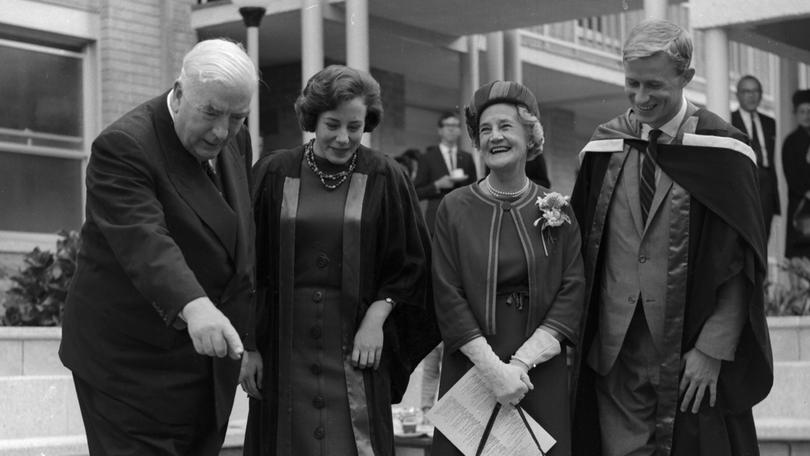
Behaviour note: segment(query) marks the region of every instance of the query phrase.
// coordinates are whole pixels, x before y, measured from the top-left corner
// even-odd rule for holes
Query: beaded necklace
[[[523,187],[518,190],[513,192],[509,192],[498,190],[491,185],[489,175],[485,181],[487,188],[492,195],[499,199],[515,199],[519,197],[528,190],[530,184],[530,180],[526,177]]]
[[[315,160],[314,147],[314,138],[305,147],[305,159],[307,164],[320,180],[326,189],[333,190],[339,187],[354,171],[356,167],[357,157],[357,151],[352,156],[348,168],[344,170],[333,173],[326,173],[319,168]],[[334,183],[327,183],[327,181],[331,181]]]

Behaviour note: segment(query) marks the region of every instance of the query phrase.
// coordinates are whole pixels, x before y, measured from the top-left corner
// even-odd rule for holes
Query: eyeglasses
[[[444,127],[449,128],[460,128],[462,124],[458,123],[443,123],[442,125],[443,129]]]
[[[760,94],[761,92],[760,90],[756,89],[741,89],[743,90],[739,90],[738,93],[743,94]]]

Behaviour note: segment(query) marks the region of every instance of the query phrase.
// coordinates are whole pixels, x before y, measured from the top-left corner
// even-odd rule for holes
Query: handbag
[[[803,198],[800,202],[792,216],[792,225],[795,230],[804,237],[810,237],[810,205],[807,198]]]
[[[491,414],[484,431],[476,452],[476,456],[481,456],[493,426],[501,407],[501,403],[496,403]],[[525,426],[536,446],[541,456],[546,456],[536,436],[530,426],[523,410],[518,404],[515,407],[519,414]]]

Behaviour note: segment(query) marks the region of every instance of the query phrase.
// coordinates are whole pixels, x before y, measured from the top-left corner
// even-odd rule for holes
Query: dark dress
[[[514,220],[511,216],[503,216],[497,248],[497,284],[495,292],[495,332],[484,336],[495,353],[506,363],[538,326],[529,327],[530,296],[528,258],[532,261],[548,261],[542,246],[535,250],[524,248]],[[535,388],[526,395],[521,404],[525,411],[556,439],[557,443],[547,454],[551,456],[569,455],[571,436],[566,352],[564,347],[561,354],[529,371],[530,378]],[[576,256],[567,258],[562,262],[571,265],[563,274],[558,270],[539,277],[537,286],[544,287],[557,283],[551,276],[560,274],[572,278],[566,285],[559,286],[561,298],[558,303],[574,311],[567,315],[541,319],[544,323],[556,328],[567,327],[562,333],[576,334],[577,309],[581,304],[584,281],[582,277],[581,260]],[[473,365],[460,350],[445,350],[440,387],[440,397],[456,383]],[[432,452],[433,456],[458,455],[462,454],[437,430],[434,436]],[[502,204],[474,186],[463,191],[472,191],[479,198],[487,198],[490,203]],[[567,249],[557,250],[551,249],[549,255],[568,256]],[[437,233],[445,231],[438,226],[446,220],[440,216],[437,220]],[[538,238],[539,228],[528,231],[530,237]],[[437,304],[442,305],[440,296],[441,290],[436,290]],[[471,220],[455,220],[459,224],[469,225]],[[470,295],[475,290],[463,290],[463,294]],[[575,227],[571,225],[571,233],[578,235]],[[535,215],[530,215],[531,220],[525,220],[531,225]],[[537,214],[535,205],[534,212],[529,208],[529,214]],[[528,199],[524,196],[525,204],[532,203]],[[481,258],[480,263],[486,264],[486,258]],[[535,311],[541,306],[534,302]],[[562,239],[558,237],[556,244],[562,243]],[[537,196],[534,190],[529,197]],[[578,248],[578,243],[573,243],[574,249]],[[510,208],[505,213],[515,210]]]
[[[292,410],[291,454],[314,455],[340,454],[349,456],[357,453],[350,419],[343,354],[341,350],[342,327],[328,322],[341,321],[340,293],[341,281],[343,214],[348,185],[342,185],[334,190],[327,190],[308,166],[302,163],[298,212],[295,222],[296,226],[294,272],[295,277],[292,308],[292,333],[302,335],[293,339],[290,361],[291,378],[295,379],[297,387],[292,389],[289,404]],[[322,170],[332,173],[341,169],[316,156],[315,161]]]
[[[263,359],[262,401],[251,399],[245,443],[245,455],[309,455],[394,454],[391,403],[399,401],[415,364],[439,341],[431,301],[426,299],[428,234],[418,209],[412,185],[394,160],[360,146],[355,172],[335,190],[327,191],[303,160],[303,147],[276,152],[261,159],[254,168],[257,260],[256,346]],[[384,325],[383,351],[379,369],[356,369],[348,363],[357,329],[370,303],[389,296],[397,303]],[[328,163],[318,160],[319,167],[329,173]]]
[[[810,190],[810,162],[807,158],[810,154],[810,135],[807,130],[799,127],[785,139],[782,150],[783,167],[788,187],[788,209],[786,223],[785,258],[800,257],[810,257],[810,237],[804,236],[793,227],[792,221],[795,213],[806,192]],[[810,207],[804,209],[810,214]],[[810,199],[805,204],[810,205]]]

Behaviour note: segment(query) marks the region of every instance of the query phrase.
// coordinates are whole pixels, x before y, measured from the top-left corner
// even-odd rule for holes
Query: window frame
[[[57,147],[36,145],[16,142],[0,141],[0,153],[12,153],[50,157],[74,160],[78,160],[81,168],[80,200],[82,222],[85,216],[86,190],[84,183],[86,176],[86,169],[90,153],[90,145],[98,129],[98,120],[100,92],[98,84],[100,77],[98,68],[96,42],[86,41],[80,51],[61,48],[56,45],[37,44],[28,42],[24,36],[17,39],[6,37],[0,39],[0,45],[28,51],[80,59],[82,93],[81,98],[82,103],[81,112],[82,118],[81,137],[76,137],[43,133],[34,133],[31,137],[43,139],[56,139],[80,142],[80,147],[75,150]],[[36,248],[54,250],[59,236],[55,233],[50,233],[4,230],[0,229],[0,253],[26,253]],[[21,131],[0,127],[1,132],[15,134]]]

